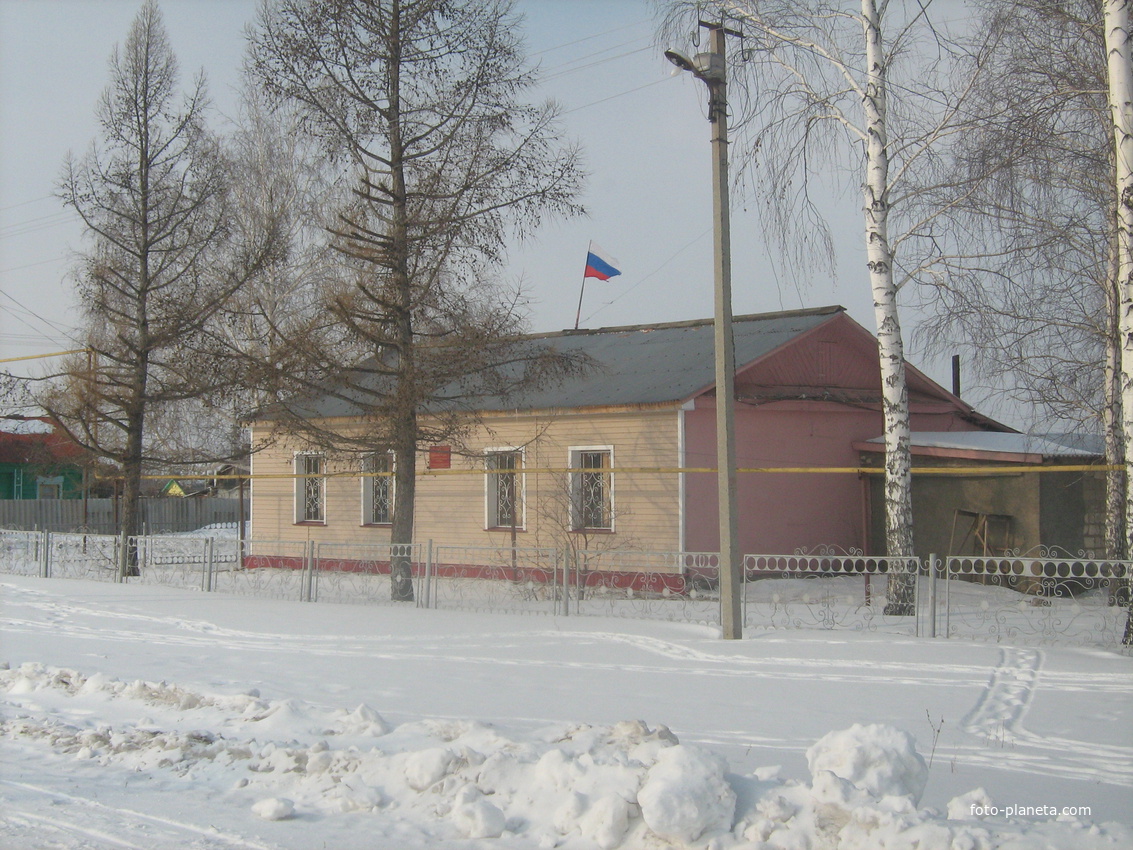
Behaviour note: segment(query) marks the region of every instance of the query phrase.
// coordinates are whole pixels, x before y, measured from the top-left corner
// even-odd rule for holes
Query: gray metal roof
[[[549,351],[584,356],[590,366],[580,374],[503,396],[486,392],[469,394],[469,381],[441,392],[428,409],[533,410],[681,403],[714,385],[714,345],[712,320],[606,328],[533,335],[521,340],[520,347],[530,347],[532,353]],[[739,316],[733,318],[734,350],[738,369],[845,311],[839,306],[807,310]],[[354,416],[362,412],[361,391],[336,393],[302,403],[303,416],[318,417]],[[525,366],[521,361],[512,367],[518,374]]]
[[[530,340],[535,345],[549,345],[562,353],[582,353],[593,362],[593,368],[579,376],[504,398],[484,397],[477,406],[481,410],[570,408],[615,405],[654,404],[685,401],[715,384],[713,322],[708,321],[612,328],[547,335]],[[769,353],[801,334],[829,320],[842,309],[834,307],[817,310],[735,317],[733,326],[735,358],[738,369]]]
[[[1053,441],[1043,436],[1030,434],[981,431],[958,431],[954,432],[912,432],[911,443],[913,447],[933,448],[1017,454],[1036,454],[1045,457],[1091,457],[1097,454],[1083,448]],[[870,443],[884,443],[884,437],[870,439]]]

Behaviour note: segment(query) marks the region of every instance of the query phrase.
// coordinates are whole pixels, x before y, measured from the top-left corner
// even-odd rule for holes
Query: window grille
[[[321,476],[325,474],[325,460],[323,456],[312,454],[301,454],[296,457],[296,472],[298,476],[296,480],[297,509],[297,522],[325,522],[325,479]]]
[[[362,478],[363,496],[363,523],[371,525],[392,524],[394,484],[392,474],[394,467],[392,454],[382,453],[368,456],[363,460],[363,471],[371,474]]]
[[[488,501],[488,527],[522,527],[522,511],[520,486],[518,470],[522,467],[521,453],[517,451],[497,451],[488,453],[486,460],[489,472],[487,497]]]
[[[611,450],[572,450],[572,466],[576,471],[572,473],[572,503],[574,510],[573,527],[577,530],[612,530],[613,526],[611,462]]]

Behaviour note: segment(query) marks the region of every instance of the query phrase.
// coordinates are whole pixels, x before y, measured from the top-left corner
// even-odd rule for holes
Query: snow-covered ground
[[[0,578],[3,607],[0,683],[0,846],[15,848],[284,848],[569,848],[912,848],[942,850],[1133,847],[1133,659],[1099,649],[1032,648],[846,631],[781,631],[724,643],[714,627],[593,617],[540,617],[266,600],[155,586],[7,576]]]

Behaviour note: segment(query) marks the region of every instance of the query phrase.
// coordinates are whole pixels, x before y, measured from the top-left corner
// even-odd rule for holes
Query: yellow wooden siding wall
[[[672,472],[618,472],[638,468],[672,469],[680,465],[677,410],[656,411],[591,412],[550,415],[489,415],[458,445],[452,445],[452,471],[426,475],[428,451],[419,453],[414,539],[421,542],[431,539],[440,544],[476,546],[510,545],[511,530],[486,530],[486,487],[483,452],[492,449],[521,449],[524,469],[566,469],[571,462],[571,448],[612,448],[613,532],[592,532],[590,547],[672,552],[679,547],[679,476]],[[327,461],[325,524],[295,523],[295,454],[310,449],[293,441],[280,441],[253,455],[252,536],[259,540],[312,540],[358,543],[380,543],[389,541],[389,527],[362,525],[362,483],[359,459]],[[570,530],[568,475],[535,471],[522,474],[524,523],[515,536],[518,546],[562,546],[579,537]],[[253,429],[253,440],[267,436],[262,425]]]

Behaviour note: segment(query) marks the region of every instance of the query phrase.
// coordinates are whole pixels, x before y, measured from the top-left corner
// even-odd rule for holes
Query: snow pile
[[[731,829],[736,803],[736,794],[723,778],[727,766],[721,758],[698,748],[680,745],[661,752],[647,774],[637,797],[644,821],[654,833],[675,842],[693,842],[706,832],[721,832]]]
[[[831,784],[832,780],[822,774],[830,773],[875,798],[890,796],[908,797],[915,803],[919,801],[928,779],[927,765],[916,750],[913,738],[905,732],[887,726],[854,724],[850,729],[828,733],[807,751],[808,766],[817,783]]]
[[[694,847],[799,850],[916,847],[920,850],[984,850],[1008,844],[1014,848],[1112,848],[1133,846],[1133,835],[1123,827],[1052,821],[1036,823],[969,817],[988,797],[981,789],[954,800],[945,815],[917,807],[928,773],[911,737],[888,726],[860,725],[822,737],[808,752],[810,782],[779,779],[776,769],[762,769],[749,776],[728,775],[725,760],[701,747],[681,743],[667,728],[630,720],[612,726],[556,725],[513,738],[476,721],[424,720],[390,726],[373,708],[332,709],[293,700],[264,700],[256,691],[235,695],[201,694],[167,683],[127,682],[27,663],[15,670],[0,670],[4,709],[0,731],[6,738],[48,743],[55,752],[111,769],[164,773],[170,780],[214,789],[218,801],[280,825],[353,813],[371,816],[368,832],[415,836],[408,846],[429,846],[453,840],[495,841],[501,847],[561,847],[573,850]],[[113,716],[114,725],[91,719]]]

